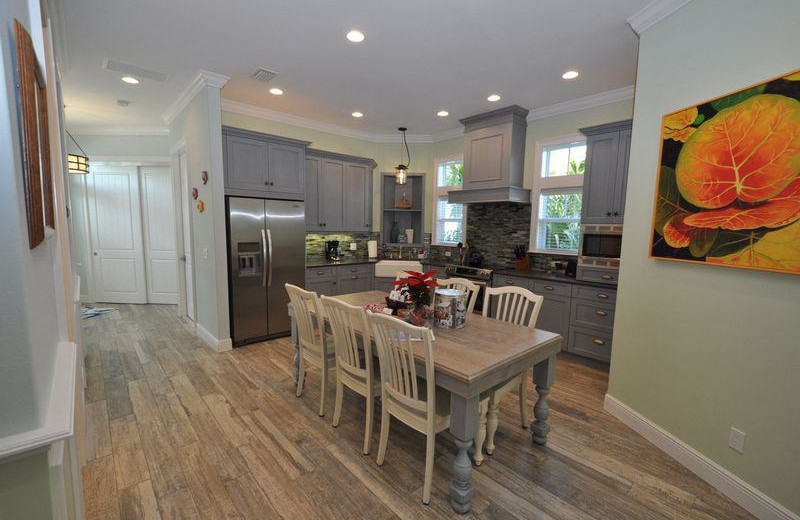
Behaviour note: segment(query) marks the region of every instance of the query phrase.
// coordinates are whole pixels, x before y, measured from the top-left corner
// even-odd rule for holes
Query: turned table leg
[[[533,442],[540,445],[546,444],[550,428],[547,422],[549,415],[549,407],[547,399],[551,387],[554,381],[555,375],[556,357],[553,356],[535,365],[534,373],[535,387],[539,397],[534,407],[534,415],[535,419],[532,428],[532,434]]]
[[[449,487],[451,507],[457,512],[463,514],[469,512],[471,500],[475,493],[475,488],[471,481],[472,464],[468,454],[469,450],[473,445],[473,441],[478,427],[479,409],[479,396],[467,398],[451,393],[451,421],[450,432],[453,436],[458,450],[452,466],[453,479]]]

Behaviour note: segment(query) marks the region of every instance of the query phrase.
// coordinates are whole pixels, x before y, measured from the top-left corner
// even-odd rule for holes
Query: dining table
[[[451,419],[449,432],[454,439],[457,451],[452,467],[452,481],[449,487],[450,504],[457,513],[467,513],[470,509],[470,503],[475,493],[475,487],[471,480],[472,467],[469,452],[479,426],[479,407],[482,396],[532,368],[535,387],[538,397],[533,410],[534,421],[531,425],[532,442],[538,445],[546,444],[550,428],[547,421],[549,416],[548,395],[555,379],[556,356],[561,349],[562,338],[559,334],[509,323],[472,313],[467,319],[465,327],[459,329],[434,327],[433,355],[435,384],[449,391],[451,402]],[[341,295],[335,297],[351,305],[364,307],[385,301],[386,293],[379,291],[367,291]],[[295,348],[295,385],[299,376],[299,347],[295,317],[289,303],[292,337]],[[418,365],[417,374],[425,374],[422,352],[414,356]],[[370,331],[364,331],[371,338]]]

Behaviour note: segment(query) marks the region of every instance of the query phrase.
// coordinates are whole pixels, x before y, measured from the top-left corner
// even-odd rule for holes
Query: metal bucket
[[[440,288],[435,291],[434,314],[434,325],[440,328],[463,328],[465,325],[467,309],[467,292],[462,290],[447,288]]]

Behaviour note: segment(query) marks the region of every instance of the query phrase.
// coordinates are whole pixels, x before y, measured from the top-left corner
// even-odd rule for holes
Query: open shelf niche
[[[398,223],[397,227],[402,235],[406,229],[414,229],[413,243],[402,244],[421,247],[423,243],[424,235],[425,177],[423,173],[409,173],[406,185],[399,185],[395,182],[395,173],[383,173],[381,179],[381,241],[389,245],[398,245],[391,237],[394,222]],[[405,207],[400,203],[404,198],[410,203],[410,207]]]

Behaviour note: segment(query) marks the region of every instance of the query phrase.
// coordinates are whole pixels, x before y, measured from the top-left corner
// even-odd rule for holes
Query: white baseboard
[[[701,478],[717,489],[739,505],[761,520],[800,520],[800,517],[729,471],[696,450],[611,395],[606,393],[604,404],[605,410],[638,433]]]
[[[219,340],[215,337],[199,323],[195,323],[195,330],[197,335],[202,339],[216,352],[223,352],[232,350],[232,340],[229,338]]]

